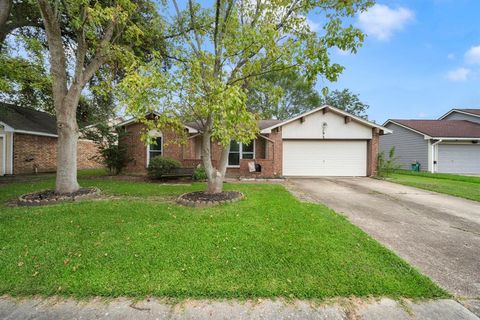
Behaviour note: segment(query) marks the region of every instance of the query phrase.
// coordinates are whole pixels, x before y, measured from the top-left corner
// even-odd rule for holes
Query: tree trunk
[[[6,27],[7,23],[10,13],[12,5],[12,0],[0,0],[0,50],[2,47],[4,42],[7,35]]]
[[[77,154],[78,132],[78,126],[76,120],[76,107],[79,102],[75,102],[76,97],[73,97],[73,101],[67,97],[62,106],[56,109],[58,138],[57,143],[57,163],[56,186],[56,192],[62,194],[78,191],[80,187],[77,181]]]
[[[207,176],[208,181],[206,193],[212,194],[219,193],[223,192],[223,184],[226,172],[226,168],[228,163],[229,146],[226,148],[222,148],[221,156],[220,161],[216,169],[213,165],[211,158],[211,136],[206,129],[202,136],[202,160]],[[208,127],[208,124],[205,126]]]

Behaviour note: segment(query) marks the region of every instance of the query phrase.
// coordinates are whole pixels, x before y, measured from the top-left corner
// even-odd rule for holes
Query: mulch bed
[[[220,193],[212,194],[207,193],[203,191],[198,191],[196,192],[186,193],[182,195],[177,199],[179,203],[187,206],[196,207],[204,207],[219,204],[229,203],[237,201],[243,198],[244,196],[241,192],[233,191],[225,191]]]
[[[75,192],[66,194],[59,194],[54,191],[56,190],[44,190],[28,194],[23,195],[19,197],[17,203],[18,205],[27,206],[43,205],[63,202],[68,201],[74,201],[82,199],[89,198],[96,196],[100,194],[100,189],[92,187],[90,188],[82,188]]]

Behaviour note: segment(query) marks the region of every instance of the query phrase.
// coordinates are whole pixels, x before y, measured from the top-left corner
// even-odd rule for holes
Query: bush
[[[397,159],[395,156],[395,149],[393,146],[389,151],[388,158],[386,157],[384,152],[379,153],[378,155],[377,172],[377,176],[382,177],[387,177],[391,174],[396,170],[400,169],[400,165],[397,164]]]
[[[205,169],[202,167],[197,167],[194,172],[192,178],[195,181],[203,181],[207,179],[207,175]]]
[[[162,156],[158,156],[151,159],[148,166],[148,177],[155,179],[160,179],[165,175],[173,171],[173,170],[181,167],[181,163],[174,159]]]
[[[95,159],[101,162],[109,169],[110,173],[119,174],[126,165],[130,161],[127,157],[127,148],[123,145],[119,144],[119,142],[126,133],[118,128],[113,128],[107,123],[99,123],[92,127],[82,129],[83,136],[87,139],[94,141],[99,150],[99,156]]]
[[[100,151],[102,162],[106,165],[110,172],[115,174],[119,174],[126,165],[127,163],[126,148],[122,146],[116,145],[108,145],[110,146],[100,147]]]

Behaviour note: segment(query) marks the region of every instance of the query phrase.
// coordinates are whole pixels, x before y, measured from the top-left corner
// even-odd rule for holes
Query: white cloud
[[[450,60],[455,60],[456,57],[454,53],[451,53],[447,55],[447,58]]]
[[[393,34],[396,31],[402,30],[406,24],[414,19],[414,12],[407,8],[401,7],[394,9],[389,8],[387,5],[380,4],[376,4],[365,12],[360,13],[358,18],[360,26],[368,35],[371,35],[381,40],[388,40]]]
[[[469,75],[471,72],[471,70],[466,68],[460,67],[461,68],[454,69],[447,73],[447,78],[448,80],[457,82],[460,81],[465,81],[467,80]]]
[[[479,46],[475,46],[470,48],[465,54],[465,59],[467,63],[474,64],[480,64],[480,44]]]
[[[320,23],[315,22],[308,18],[306,18],[306,22],[309,27],[311,31],[315,32],[319,31],[321,26]]]

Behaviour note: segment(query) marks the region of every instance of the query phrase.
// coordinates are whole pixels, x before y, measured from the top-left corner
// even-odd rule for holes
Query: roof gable
[[[274,129],[285,125],[297,120],[307,117],[325,109],[327,111],[331,111],[341,116],[348,117],[352,120],[359,123],[372,128],[377,128],[383,131],[383,133],[391,133],[392,131],[384,127],[354,115],[347,112],[334,107],[327,105],[325,105],[318,108],[309,111],[292,118],[275,124],[271,126],[261,130],[261,133],[270,133]]]
[[[455,113],[460,113],[469,115],[473,116],[478,117],[480,118],[480,109],[468,108],[463,108],[459,109],[456,108],[452,109],[445,114],[440,117],[439,120],[442,120],[449,116],[450,114]]]
[[[393,123],[423,135],[427,138],[480,138],[480,124],[465,120],[412,120],[392,119],[387,121],[386,125],[389,123]]]

